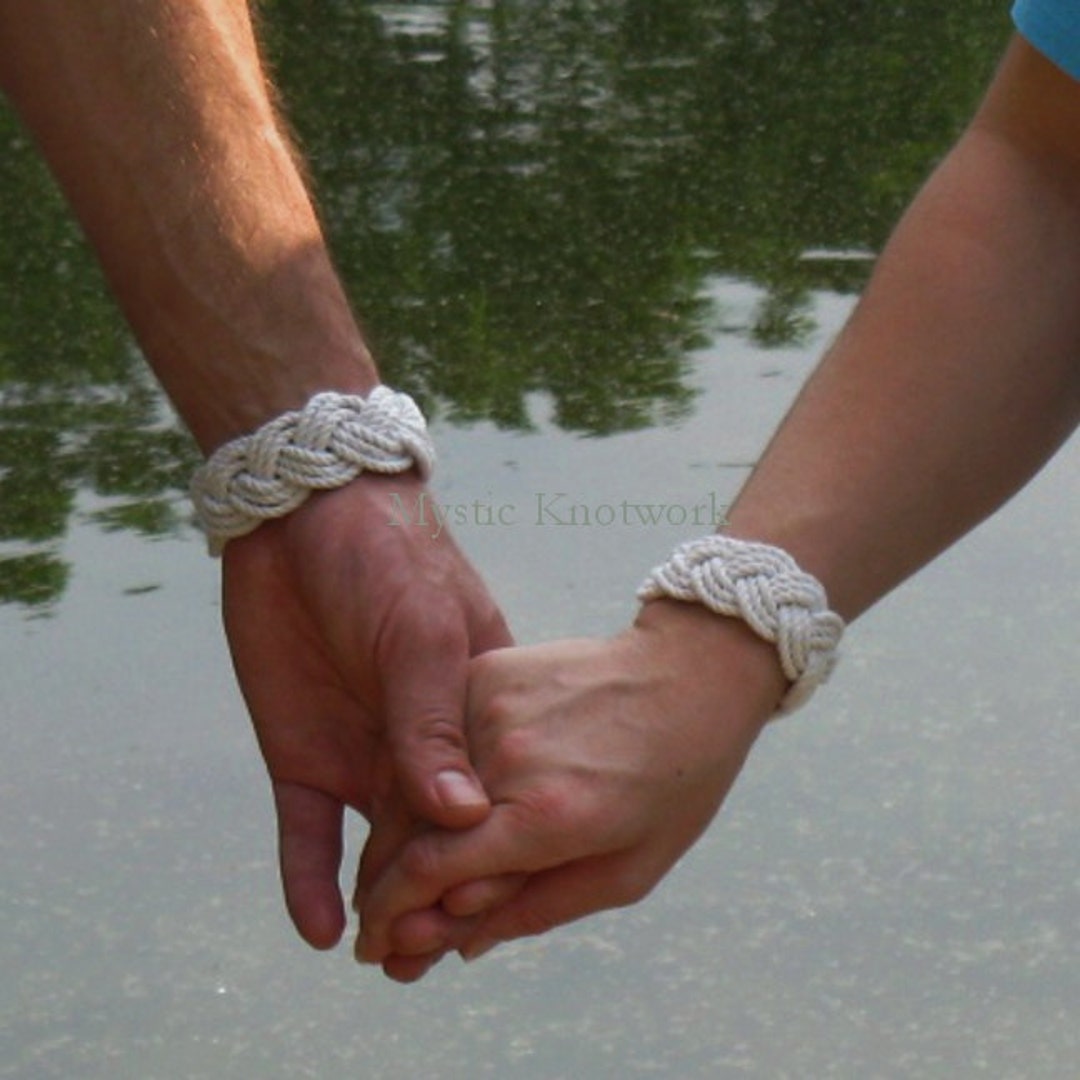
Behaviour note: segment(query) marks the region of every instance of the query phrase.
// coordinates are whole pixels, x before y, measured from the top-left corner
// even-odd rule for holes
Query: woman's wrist
[[[778,709],[788,714],[801,706],[829,676],[837,660],[837,649],[844,630],[844,621],[830,609],[822,583],[802,569],[789,553],[773,545],[739,539],[723,533],[681,543],[664,562],[653,568],[637,591],[641,601],[665,598],[700,605],[716,616],[741,620],[756,636],[775,647],[782,670],[791,684]]]
[[[772,718],[789,687],[775,647],[758,636],[741,620],[718,616],[700,605],[674,600],[656,599],[643,603],[631,628],[646,647],[668,658],[678,658],[679,667],[709,694],[715,694],[718,704],[729,705],[733,698],[742,698],[747,722],[761,728]]]

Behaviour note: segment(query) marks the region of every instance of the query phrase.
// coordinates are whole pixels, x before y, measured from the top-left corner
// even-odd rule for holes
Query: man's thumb
[[[490,812],[491,804],[468,758],[464,726],[467,668],[464,662],[451,666],[429,661],[414,668],[409,678],[392,680],[385,691],[386,721],[397,778],[409,808],[421,819],[446,828],[465,828],[479,823]]]

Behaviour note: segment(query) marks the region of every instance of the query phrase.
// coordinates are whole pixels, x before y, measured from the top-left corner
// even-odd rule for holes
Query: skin
[[[1080,420],[1080,86],[1016,37],[972,122],[900,221],[852,318],[776,433],[729,515],[728,533],[782,546],[824,583],[834,610],[852,620],[1002,504],[1034,474]],[[363,925],[356,953],[402,981],[417,978],[450,948],[472,958],[499,942],[533,934],[645,895],[713,817],[782,692],[776,655],[733,624],[668,601],[646,605],[631,628],[609,641],[569,642],[496,652],[473,661],[468,712],[471,752],[495,807],[489,819],[461,834],[432,829],[415,838],[380,872],[375,864],[361,867],[359,886]],[[518,891],[501,905],[471,880],[516,872]]]
[[[378,382],[378,374],[338,279],[293,150],[273,106],[245,0],[129,0],[119,5],[87,0],[0,0],[0,82],[63,188],[154,371],[205,453],[327,389],[363,394]],[[411,506],[423,488],[417,476],[369,477],[311,499],[293,514],[228,544],[223,561],[224,619],[235,668],[275,790],[285,899],[300,934],[316,948],[334,945],[345,926],[339,879],[344,809],[350,806],[381,826],[371,865],[378,866],[424,821],[455,829],[481,821],[491,807],[464,750],[463,714],[469,658],[511,641],[505,622],[482,582],[445,530],[436,540],[394,516],[393,493]]]

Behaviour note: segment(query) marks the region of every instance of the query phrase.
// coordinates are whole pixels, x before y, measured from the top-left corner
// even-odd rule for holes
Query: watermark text
[[[449,527],[508,528],[524,526],[538,528],[646,528],[664,527],[714,529],[724,525],[727,508],[711,490],[695,501],[664,501],[623,498],[608,500],[579,498],[566,491],[535,491],[530,498],[520,502],[478,498],[466,501],[440,501],[426,491],[407,499],[398,493],[391,494],[391,512],[388,523],[393,527],[424,529],[435,540]]]

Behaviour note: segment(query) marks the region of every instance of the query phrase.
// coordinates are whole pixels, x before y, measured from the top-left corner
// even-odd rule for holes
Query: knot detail
[[[302,504],[313,490],[327,490],[346,485],[362,472],[397,473],[416,467],[425,479],[431,474],[436,456],[423,414],[410,396],[379,385],[366,397],[330,392],[316,394],[303,409],[282,414],[249,435],[234,440],[219,448],[192,478],[191,495],[200,524],[206,533],[211,554],[218,555],[228,540],[252,532],[262,521],[288,514]]]
[[[803,704],[832,671],[845,625],[842,617],[829,610],[824,588],[817,579],[802,570],[791,556],[777,547],[716,535],[681,544],[665,563],[653,569],[636,593],[642,602],[663,597],[702,604],[718,615],[741,618],[758,636],[776,646],[784,673],[793,684],[780,704],[780,712],[789,713]]]

